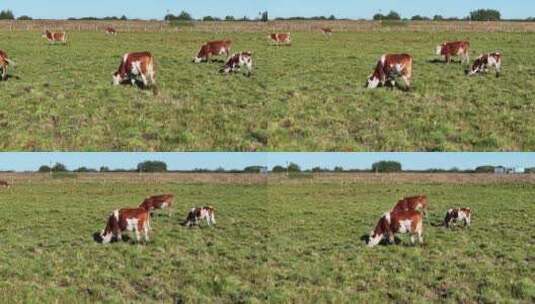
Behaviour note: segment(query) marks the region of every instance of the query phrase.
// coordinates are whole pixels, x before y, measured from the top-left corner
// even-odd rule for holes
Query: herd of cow
[[[116,85],[127,83],[134,85],[138,83],[144,87],[149,87],[155,84],[156,80],[155,60],[151,52],[135,52],[124,54],[118,69],[113,75],[112,83]],[[370,88],[376,88],[380,86],[395,86],[395,79],[401,77],[405,84],[406,89],[410,89],[412,74],[413,57],[409,54],[384,54],[378,61],[373,73],[368,77],[365,87]],[[241,68],[246,68],[246,75],[251,75],[253,68],[253,53],[249,51],[242,51],[229,56],[232,43],[230,40],[219,40],[208,42],[202,45],[198,53],[193,59],[194,63],[207,62],[211,57],[225,55],[227,59],[220,72],[227,74],[233,72],[239,72]],[[496,76],[499,77],[501,69],[502,55],[498,51],[480,55],[473,64],[470,70],[465,70],[466,74],[470,76],[480,73],[487,73],[490,67],[496,69]],[[466,41],[444,42],[436,48],[436,54],[444,56],[446,62],[450,64],[452,56],[461,56],[461,63],[469,63],[469,55],[470,43]],[[271,41],[278,45],[291,45],[292,41],[290,33],[275,33],[268,36]],[[4,51],[0,50],[0,65],[2,80],[7,80],[7,69],[9,65],[15,66],[13,62]],[[52,43],[66,43],[66,32],[51,32],[47,30],[42,36]],[[333,34],[332,29],[322,27],[321,32],[329,38]],[[116,35],[117,31],[109,26],[106,30],[106,35]]]

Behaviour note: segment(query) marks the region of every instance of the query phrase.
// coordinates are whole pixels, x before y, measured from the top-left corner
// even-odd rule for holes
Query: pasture
[[[531,53],[535,46],[534,33],[429,32],[339,32],[328,40],[318,32],[294,32],[292,47],[271,47],[264,32],[127,32],[111,38],[100,32],[68,32],[68,46],[50,45],[36,32],[4,32],[0,33],[1,46],[18,65],[10,71],[10,80],[0,83],[0,150],[34,151],[49,150],[104,151],[333,151],[522,151],[535,149],[535,125],[529,116],[534,112],[535,66]],[[465,78],[464,67],[457,64],[445,65],[437,62],[433,50],[440,41],[468,38],[472,43],[471,59],[483,52],[499,50],[504,54],[503,76],[497,80],[492,74],[481,77]],[[157,95],[131,87],[111,87],[111,73],[116,70],[123,52],[149,50],[156,56],[159,69]],[[413,87],[410,92],[383,89],[367,90],[362,86],[378,60],[384,52],[409,52],[415,57]],[[254,51],[255,71],[252,77],[241,75],[223,76],[219,72],[222,62],[195,65],[190,61],[204,41],[228,37],[234,41],[232,51],[250,50]]]
[[[382,301],[401,303],[530,303],[535,300],[534,255],[535,230],[530,223],[535,213],[533,184],[515,183],[472,184],[416,182],[400,178],[399,182],[353,182],[341,175],[334,181],[321,179],[317,175],[311,178],[270,179],[268,183],[247,184],[230,180],[223,184],[204,182],[121,182],[106,180],[67,179],[19,181],[11,189],[0,191],[0,222],[0,277],[7,278],[0,283],[0,297],[11,302],[68,302],[259,303],[373,303]],[[129,242],[100,245],[93,241],[92,234],[103,229],[106,217],[113,208],[136,205],[148,194],[172,192],[177,198],[172,217],[156,215],[152,221],[151,241],[144,246]],[[403,196],[426,192],[430,202],[430,214],[425,221],[423,246],[409,246],[408,236],[400,236],[400,244],[367,249],[361,238],[373,228],[379,216]],[[187,229],[179,225],[189,207],[208,203],[216,207],[217,226]],[[447,230],[433,225],[440,223],[447,208],[460,205],[473,207],[474,211],[472,228]]]

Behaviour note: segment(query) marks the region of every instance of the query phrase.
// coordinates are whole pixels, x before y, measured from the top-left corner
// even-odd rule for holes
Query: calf
[[[64,32],[51,32],[48,30],[46,30],[43,35],[42,37],[47,39],[50,43],[55,43],[57,42],[66,44],[66,33]]]
[[[392,210],[391,211],[391,212],[395,212],[411,210],[422,210],[423,214],[425,215],[427,211],[428,203],[426,195],[417,195],[419,196],[406,197],[401,200],[399,200]]]
[[[159,195],[151,196],[145,199],[138,207],[143,208],[149,212],[151,212],[156,209],[163,209],[168,208],[169,212],[169,216],[170,214],[170,208],[173,204],[174,200],[174,195],[172,194],[166,194],[162,195]]]
[[[11,60],[8,57],[7,53],[1,50],[0,51],[0,64],[1,76],[1,80],[3,81],[7,80],[8,76],[7,71],[8,73],[8,65],[15,66],[15,63]]]
[[[408,90],[410,88],[412,73],[412,64],[413,60],[411,55],[407,54],[384,54],[379,60],[373,73],[368,78],[366,86],[371,89],[376,88],[380,85],[384,86],[388,80],[392,86],[395,86],[395,77],[401,76]]]
[[[113,237],[117,237],[117,240],[122,241],[122,232],[127,231],[134,231],[138,242],[140,241],[140,234],[143,230],[145,241],[148,242],[149,238],[148,234],[150,229],[150,215],[148,211],[143,208],[126,208],[124,209],[116,210],[112,212],[109,217],[105,229],[100,234],[101,239],[103,244],[106,244],[112,241]]]
[[[253,69],[253,65],[252,52],[248,51],[234,54],[228,59],[221,71],[222,72],[227,74],[233,72],[239,72],[241,67],[245,66],[247,70],[247,75],[251,74]]]
[[[471,215],[472,213],[471,208],[454,208],[448,210],[445,217],[444,222],[445,228],[449,228],[452,223],[457,222],[463,221],[464,222],[464,226],[470,226],[471,222]]]
[[[10,184],[6,181],[2,180],[0,180],[0,187],[9,188],[10,188]]]
[[[232,43],[230,40],[219,40],[217,41],[210,41],[202,45],[197,55],[193,60],[194,63],[199,63],[204,61],[208,61],[211,56],[217,56],[224,55],[229,56]]]
[[[201,220],[205,219],[208,225],[216,224],[215,217],[215,210],[212,206],[208,206],[206,207],[198,208],[194,208],[190,209],[186,218],[182,225],[189,227],[196,225],[199,225]]]
[[[117,31],[112,27],[107,27],[105,31],[106,34],[109,35],[113,35],[113,36],[117,35]]]
[[[275,33],[268,35],[269,39],[277,45],[285,44],[286,45],[291,45],[291,35],[288,31],[288,33]]]
[[[386,237],[391,243],[394,242],[394,236],[398,233],[407,233],[411,234],[411,243],[415,243],[415,237],[418,238],[419,243],[423,243],[423,224],[422,220],[423,218],[422,214],[414,210],[407,210],[409,211],[392,212],[386,213],[381,217],[374,230],[370,234],[370,238],[368,242],[368,247],[373,247],[380,243],[381,240]]]
[[[489,68],[495,68],[496,73],[496,77],[500,77],[502,59],[502,55],[498,51],[493,53],[485,54],[480,55],[475,61],[470,71],[466,71],[468,76],[472,76],[479,73],[487,73]]]
[[[326,36],[327,37],[328,37],[332,36],[333,32],[331,28],[322,28],[320,29],[322,33],[322,34]]]
[[[154,85],[156,81],[156,74],[153,55],[149,52],[136,52],[132,53],[128,53],[124,54],[118,69],[113,75],[112,84],[117,85],[129,81],[134,85],[140,76],[144,87],[148,87]]]
[[[453,42],[445,42],[441,44],[436,47],[436,54],[444,56],[446,63],[451,63],[451,57],[456,56],[461,56],[461,63],[469,63],[469,55],[470,43],[467,41],[455,41]]]

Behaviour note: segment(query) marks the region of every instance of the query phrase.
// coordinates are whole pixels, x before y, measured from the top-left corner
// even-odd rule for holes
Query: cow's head
[[[116,72],[112,74],[112,84],[115,85],[119,85],[124,81],[124,77],[122,76],[120,72]]]
[[[198,55],[197,56],[193,58],[193,63],[198,63],[202,62],[203,59]]]
[[[379,244],[389,230],[390,220],[390,215],[389,213],[385,213],[381,218],[377,224],[374,230],[371,231],[370,234],[368,242],[368,247],[373,247]]]
[[[443,44],[439,45],[437,45],[435,49],[435,53],[436,55],[440,55],[442,54]]]
[[[52,34],[51,33],[49,30],[45,30],[42,35],[43,38],[50,38],[48,37]]]
[[[241,64],[246,66],[247,68],[248,74],[249,76],[252,72],[253,68],[253,62],[252,57],[253,53],[250,51],[245,51],[247,52],[242,52],[240,55],[240,62]]]
[[[367,82],[365,86],[365,87],[369,89],[373,89],[378,87],[380,83],[380,78],[373,74],[368,77]]]
[[[109,216],[107,224],[104,230],[101,231],[100,236],[102,244],[106,244],[110,243],[113,237],[114,233],[118,231],[119,225],[119,212],[120,211],[116,210]]]

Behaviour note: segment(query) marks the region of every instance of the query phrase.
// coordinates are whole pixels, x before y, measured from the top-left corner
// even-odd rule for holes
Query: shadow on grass
[[[379,245],[382,246],[394,245],[398,245],[401,244],[401,239],[397,238],[399,237],[394,237],[394,242],[392,243],[389,242],[388,239],[384,238],[380,241]],[[370,238],[369,234],[365,234],[360,237],[361,242],[362,241],[365,242],[366,246],[367,245],[370,239]]]

